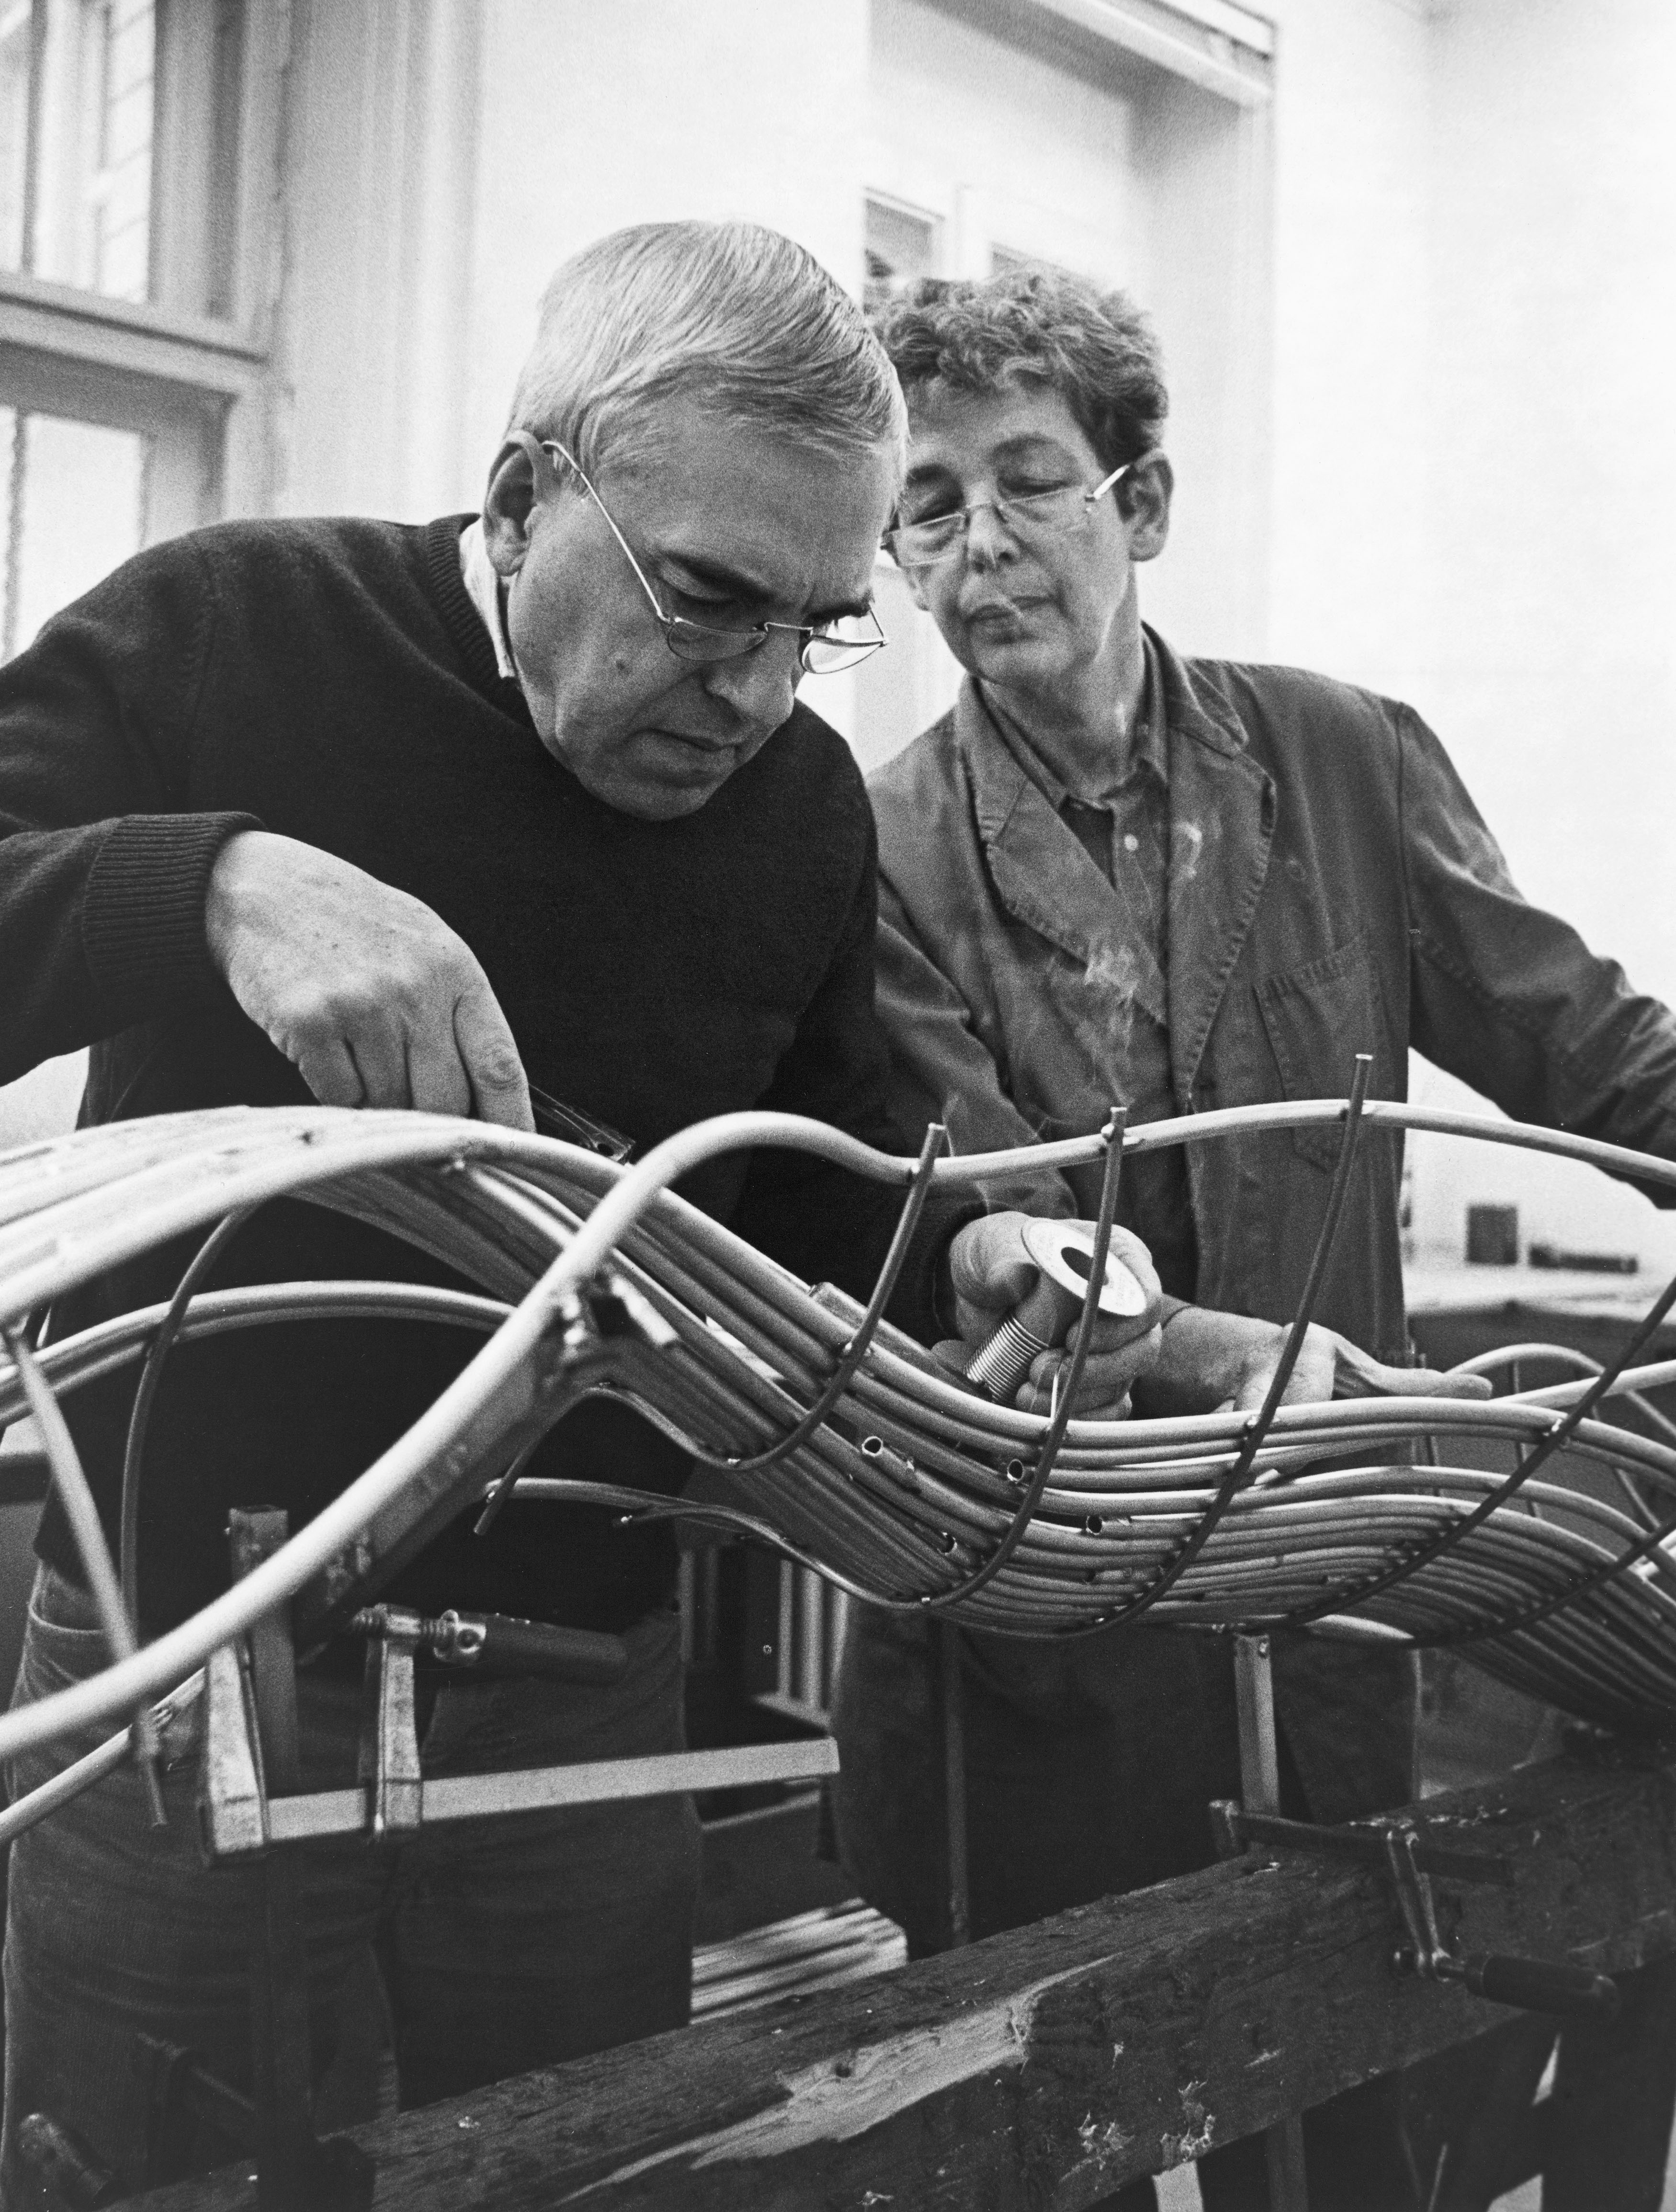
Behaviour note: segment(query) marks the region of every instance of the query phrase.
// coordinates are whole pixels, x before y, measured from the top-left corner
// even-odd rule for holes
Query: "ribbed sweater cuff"
[[[210,878],[221,849],[234,835],[264,826],[254,816],[234,812],[124,816],[115,823],[90,872],[83,905],[82,939],[90,972],[101,994],[117,1007],[203,994],[219,981],[205,942],[204,912]]]

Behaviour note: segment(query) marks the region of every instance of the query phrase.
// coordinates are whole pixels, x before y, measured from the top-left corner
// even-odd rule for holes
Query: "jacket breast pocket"
[[[1390,1043],[1368,935],[1364,931],[1343,946],[1293,970],[1264,979],[1255,986],[1255,996],[1287,1100],[1342,1097],[1351,1089],[1356,1054],[1366,1052],[1375,1057],[1369,1096],[1394,1096]],[[1336,1163],[1341,1137],[1338,1124],[1325,1124],[1293,1132],[1297,1152],[1329,1173]]]

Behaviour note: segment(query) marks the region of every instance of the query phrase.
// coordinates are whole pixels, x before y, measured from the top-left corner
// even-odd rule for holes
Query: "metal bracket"
[[[358,1757],[358,1779],[368,1792],[373,1839],[417,1832],[422,1820],[422,1790],[415,1695],[415,1654],[429,1624],[396,1607],[378,1607],[382,1621],[378,1632],[367,1636],[363,1714]]]
[[[203,1728],[199,1770],[197,1802],[200,1846],[206,1863],[264,1853],[270,1841],[266,1790],[256,1725],[247,1650],[242,1641],[213,1651],[206,1663]]]
[[[251,1639],[213,1654],[207,1673],[208,1706],[200,1778],[200,1831],[212,1857],[221,1844],[247,1861],[252,2019],[252,2144],[257,2163],[258,2212],[359,2212],[372,2202],[373,2167],[363,2154],[342,2138],[322,2145],[313,2127],[313,2075],[301,1869],[289,1853],[270,1850],[270,1786],[281,1799],[301,1784],[294,1651],[288,1607],[263,1619]],[[288,1517],[279,1510],[233,1511],[228,1533],[235,1579],[250,1572],[285,1541]]]
[[[1278,1746],[1273,1698],[1272,1640],[1267,1634],[1234,1638],[1236,1703],[1242,1789],[1248,1802],[1263,1814],[1278,1815],[1281,1800]],[[1309,2198],[1302,2115],[1292,2113],[1265,2130],[1265,2147],[1271,2212],[1308,2212]]]
[[[580,1371],[584,1365],[599,1370],[598,1380],[622,1366],[626,1354],[639,1341],[663,1352],[678,1340],[678,1333],[645,1295],[619,1271],[614,1269],[567,1296],[560,1306],[563,1362]],[[532,1452],[552,1425],[550,1421],[520,1447],[486,1494],[472,1533],[480,1536],[487,1533],[511,1497]]]

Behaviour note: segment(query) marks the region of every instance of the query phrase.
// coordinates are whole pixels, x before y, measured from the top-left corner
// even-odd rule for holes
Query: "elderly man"
[[[874,552],[899,482],[904,416],[895,376],[853,304],[798,246],[753,226],[673,224],[619,233],[580,254],[554,277],[478,518],[230,523],[143,553],[56,620],[0,679],[0,1080],[76,1046],[94,1046],[83,1120],[304,1100],[451,1111],[529,1127],[529,1079],[648,1146],[700,1116],[762,1103],[891,1143],[873,1007],[874,843],[865,792],[842,740],[794,699],[801,677],[847,665],[881,642],[867,604]],[[307,1921],[319,2057],[352,1961],[378,1945],[404,2101],[413,2104],[685,2020],[698,1836],[690,1804],[672,1799],[428,1832],[392,1850],[310,1851]],[[177,1745],[163,1782],[168,1826],[152,1830],[131,1774],[88,1795],[15,1846],[7,1948],[4,2203],[30,2202],[16,2145],[20,2120],[44,2106],[131,2184],[141,2177],[140,2032],[187,2045],[236,2081],[248,2072],[241,1886],[197,1863],[190,1746]],[[448,1332],[368,1322],[227,1336],[178,1352],[151,1425],[137,1561],[140,1627],[157,1633],[225,1588],[228,1508],[280,1504],[298,1526],[408,1425],[463,1362]],[[513,1502],[483,1538],[457,1522],[404,1571],[389,1595],[426,1611],[462,1605],[620,1633],[630,1667],[610,1691],[514,1680],[434,1690],[421,1711],[428,1771],[457,1772],[679,1747],[682,1686],[670,1538]],[[695,1175],[689,1195],[802,1274],[867,1290],[894,1223],[893,1197],[804,1158],[768,1153]],[[217,1282],[434,1275],[407,1246],[316,1208],[276,1203],[240,1230]],[[102,1663],[104,1643],[57,1502],[45,1516],[18,1698],[37,1698]],[[565,1418],[534,1465],[672,1492],[686,1474],[680,1451],[622,1409],[594,1401]],[[300,1688],[307,1785],[353,1778],[360,1656],[351,1649],[305,1668]],[[76,1393],[68,1410],[113,1547],[132,1375]],[[1016,1231],[991,1216],[955,1238],[951,1288],[995,1298],[1031,1279]],[[56,1336],[168,1296],[185,1255],[153,1255],[64,1303]],[[938,1201],[908,1255],[895,1314],[932,1335],[933,1282],[961,1207]],[[13,1793],[36,1784],[79,1745],[17,1762]],[[1097,1364],[1108,1394],[1127,1378],[1117,1353]]]
[[[1167,400],[1156,343],[1127,300],[1041,270],[978,283],[926,282],[887,311],[880,328],[910,406],[909,474],[886,543],[968,675],[956,706],[872,781],[880,842],[880,1006],[892,1042],[896,1115],[906,1131],[938,1118],[964,1152],[1087,1132],[1116,1096],[1138,1121],[1249,1103],[1343,1095],[1357,1051],[1372,1054],[1374,1096],[1402,1097],[1411,1045],[1522,1118],[1676,1155],[1676,1021],[1553,917],[1527,905],[1439,743],[1409,708],[1300,671],[1181,659],[1139,618],[1139,568],[1164,550],[1174,480],[1160,445]],[[1205,1800],[1239,1792],[1230,1659],[1218,1642],[1140,1626],[1055,1646],[962,1633],[973,1929],[979,1935],[1191,1869],[1211,1855]],[[1279,1320],[1296,1309],[1326,1206],[1336,1138],[1303,1130],[1150,1154],[1128,1173],[1122,1218],[1147,1242],[1170,1297]],[[931,1639],[923,1623],[865,1616],[850,1636],[838,1701],[843,1842],[866,1891],[926,1950],[944,1940]],[[1406,1656],[1298,1646],[1277,1656],[1283,1773],[1296,1808],[1329,1821],[1412,1796],[1412,1680]],[[1363,2212],[1447,2201],[1440,2141],[1400,2085],[1330,2106],[1309,2130],[1311,2203]],[[1364,1143],[1317,1313],[1367,1353],[1397,1365],[1407,1358],[1398,1230],[1400,1148],[1378,1136]],[[1208,2206],[1261,2203],[1261,2161],[1242,2147],[1201,2169]],[[1018,1205],[1073,1212],[1088,1200],[1075,1186],[1038,1182],[1015,1193]],[[1166,1302],[1163,1346],[1201,1322]],[[1155,1378],[1151,1409],[1175,1410]]]

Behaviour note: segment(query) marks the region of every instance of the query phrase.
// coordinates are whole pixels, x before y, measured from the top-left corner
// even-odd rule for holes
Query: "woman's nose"
[[[969,508],[965,544],[967,560],[981,570],[993,568],[1016,550],[1012,537],[993,503],[985,502]]]

